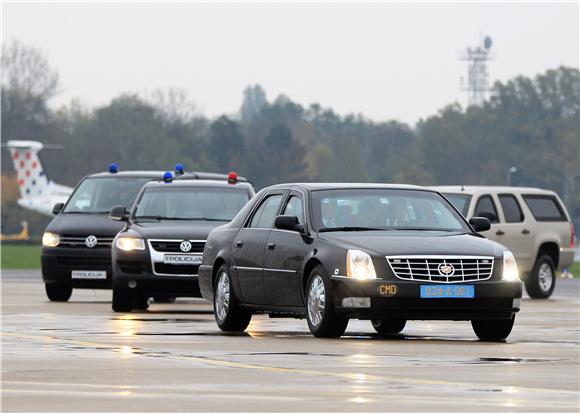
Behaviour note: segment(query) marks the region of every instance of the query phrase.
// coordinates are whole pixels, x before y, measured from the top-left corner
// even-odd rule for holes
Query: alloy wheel
[[[222,272],[219,276],[216,291],[216,315],[220,320],[224,320],[228,312],[229,307],[230,303],[230,286],[229,277],[226,272]]]
[[[308,313],[310,321],[314,326],[318,326],[321,322],[324,315],[326,298],[325,291],[324,283],[320,275],[315,275],[312,280],[308,293]]]
[[[548,263],[543,263],[540,267],[538,271],[539,275],[539,281],[540,287],[542,291],[546,292],[550,290],[552,286],[554,275],[552,269]]]

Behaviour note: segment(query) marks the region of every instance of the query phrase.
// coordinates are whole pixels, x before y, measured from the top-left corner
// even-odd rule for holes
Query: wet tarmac
[[[579,280],[560,280],[555,295],[548,301],[524,300],[514,330],[506,343],[480,343],[467,322],[409,322],[402,335],[387,339],[378,337],[368,321],[351,321],[346,335],[340,339],[324,340],[310,337],[305,321],[255,316],[247,332],[240,334],[221,334],[214,323],[210,305],[200,300],[179,300],[174,304],[152,304],[149,311],[123,315],[113,313],[110,307],[111,291],[75,290],[69,303],[51,303],[47,301],[38,271],[7,271],[2,271],[2,411],[302,411],[520,411],[525,412],[578,411],[580,401]]]

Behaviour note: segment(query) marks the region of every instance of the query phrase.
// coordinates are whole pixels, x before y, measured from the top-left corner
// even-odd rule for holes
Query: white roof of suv
[[[504,193],[547,194],[555,195],[554,191],[531,187],[503,186],[471,186],[453,185],[451,186],[432,186],[429,188],[445,193],[462,193],[474,195],[484,192],[487,193]]]

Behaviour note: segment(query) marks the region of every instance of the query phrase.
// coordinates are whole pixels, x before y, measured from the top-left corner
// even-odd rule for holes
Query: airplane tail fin
[[[38,153],[43,147],[42,142],[32,141],[17,141],[14,140],[6,142],[6,146],[10,151],[17,177],[18,184],[22,199],[46,194],[49,189],[49,181],[39,158]]]

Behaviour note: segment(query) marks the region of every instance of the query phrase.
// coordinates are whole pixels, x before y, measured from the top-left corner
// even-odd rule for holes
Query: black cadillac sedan
[[[376,184],[285,184],[265,188],[227,224],[213,230],[208,237],[199,271],[199,284],[203,297],[213,301],[216,321],[222,331],[244,331],[254,313],[268,313],[272,317],[306,317],[311,333],[317,337],[339,337],[345,332],[349,318],[368,319],[379,334],[396,334],[403,330],[407,320],[470,320],[476,335],[483,340],[504,340],[510,333],[520,305],[522,289],[515,260],[510,250],[476,233],[489,229],[487,218],[474,218],[469,222],[438,192],[415,186]]]

